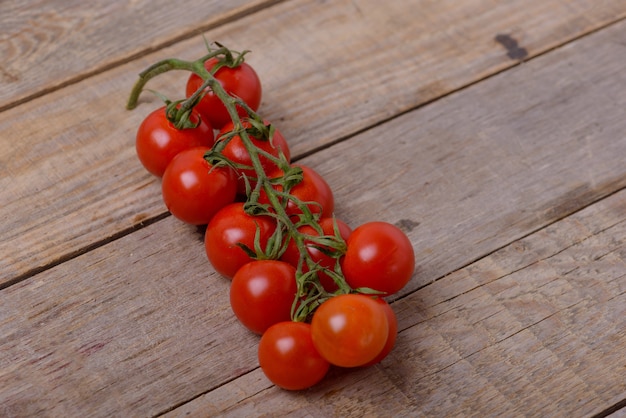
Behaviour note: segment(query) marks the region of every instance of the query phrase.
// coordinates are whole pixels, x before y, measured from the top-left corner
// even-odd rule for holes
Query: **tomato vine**
[[[407,283],[414,271],[414,253],[408,237],[393,225],[379,222],[363,224],[354,231],[346,231],[347,226],[326,212],[332,212],[332,204],[300,197],[297,190],[318,174],[308,167],[291,163],[288,153],[278,144],[276,127],[262,118],[257,112],[261,87],[259,83],[252,104],[226,89],[219,77],[223,68],[235,70],[245,65],[245,55],[250,51],[236,52],[216,43],[217,48],[208,47],[208,53],[194,62],[173,58],[158,61],[140,73],[127,102],[127,109],[136,108],[141,93],[152,78],[169,71],[184,70],[203,80],[187,98],[175,101],[164,99],[166,119],[181,131],[193,129],[211,116],[196,110],[207,96],[217,97],[228,113],[229,127],[213,126],[221,132],[211,146],[202,152],[202,163],[190,160],[184,163],[210,172],[222,170],[220,178],[227,179],[228,169],[238,173],[243,180],[245,196],[240,206],[227,204],[229,199],[217,199],[219,206],[209,208],[210,218],[195,217],[187,219],[209,219],[205,244],[210,261],[213,242],[212,228],[234,228],[220,218],[220,210],[229,211],[242,219],[239,223],[256,224],[256,229],[246,242],[242,239],[233,244],[224,244],[222,260],[238,259],[236,267],[228,269],[230,278],[237,281],[238,292],[254,297],[246,288],[250,272],[260,270],[242,265],[253,260],[278,260],[265,265],[284,274],[291,270],[280,267],[286,252],[290,252],[289,258],[295,265],[295,292],[290,303],[289,322],[308,324],[297,328],[298,333],[312,333],[311,340],[301,344],[301,355],[316,359],[318,365],[309,378],[312,384],[326,371],[328,362],[339,365],[359,366],[382,360],[394,345],[397,326],[393,312],[381,297],[397,292]],[[242,313],[242,306],[266,303],[268,301],[242,302],[231,292],[231,304],[244,323],[251,323],[250,330],[264,334],[262,366],[267,375],[282,376],[265,369],[280,366],[268,360],[268,353],[280,350],[265,339],[265,331],[274,327],[295,328],[274,322],[285,316],[277,311],[269,321]],[[225,150],[236,137],[246,151],[245,163],[227,156]],[[174,199],[196,199],[194,191],[170,192],[164,182],[164,195]],[[321,361],[311,347],[326,353],[348,353],[352,360],[345,362],[330,354]],[[165,171],[164,180],[176,175],[167,173],[171,166],[180,166],[182,152],[174,158]],[[300,388],[299,384],[274,382],[281,387]],[[369,344],[367,335],[376,332],[376,345]],[[349,305],[361,314],[355,316],[344,309]],[[332,200],[332,192],[320,176],[320,181]],[[216,196],[215,188],[208,187],[207,196]],[[370,245],[369,239],[380,240],[381,246]],[[234,190],[236,186],[224,184],[224,190]],[[361,338],[362,342],[351,344],[345,342]],[[342,344],[341,350],[333,350],[333,344]],[[336,327],[337,323],[349,324],[349,328]],[[322,277],[332,281],[331,285],[322,281]],[[275,331],[270,335],[282,335],[283,331]],[[368,246],[368,255],[360,250]],[[355,332],[356,327],[363,327],[362,332]],[[258,140],[270,146],[259,146]],[[362,278],[363,273],[374,278]]]
[[[220,57],[221,66],[235,67],[241,64],[247,51],[236,53],[222,45],[196,61],[188,61],[177,59],[168,59],[158,62],[140,73],[127,104],[128,109],[135,109],[140,94],[149,80],[162,73],[174,70],[188,70],[200,76],[204,81],[200,88],[189,98],[176,102],[179,110],[167,115],[181,130],[189,126],[188,117],[207,87],[221,100],[231,117],[234,128],[231,134],[218,140],[210,151],[205,154],[205,158],[213,167],[228,166],[239,168],[251,168],[238,166],[221,153],[234,134],[240,137],[250,157],[252,168],[256,174],[256,186],[252,189],[247,181],[247,199],[244,206],[246,213],[256,216],[263,215],[273,217],[277,222],[278,226],[271,240],[272,253],[265,254],[265,259],[275,259],[281,256],[289,239],[293,240],[301,256],[297,266],[296,278],[298,293],[293,303],[292,316],[293,321],[305,321],[320,304],[334,295],[348,293],[352,291],[341,272],[339,262],[332,270],[321,267],[312,260],[306,248],[307,244],[321,248],[330,255],[338,259],[346,251],[346,244],[338,231],[333,235],[324,235],[319,224],[319,216],[312,212],[308,202],[304,202],[290,194],[290,190],[302,180],[302,169],[296,166],[291,166],[282,153],[277,157],[261,149],[253,144],[249,129],[245,128],[242,119],[236,110],[237,106],[244,108],[256,138],[271,142],[275,131],[274,125],[266,126],[262,118],[242,100],[227,93],[214,75],[219,68],[208,71],[204,66],[204,62],[211,58]],[[330,295],[320,284],[317,276],[321,270],[332,277],[339,289]],[[280,177],[270,178],[262,166],[261,157],[271,160],[283,173]],[[291,202],[302,212],[295,221],[286,211],[287,203]],[[312,227],[319,235],[301,234],[298,228],[305,225]],[[262,190],[269,201],[269,205],[258,203]],[[359,292],[380,293],[369,289],[358,289]],[[302,272],[305,264],[309,271]],[[288,240],[282,239],[286,233]],[[278,247],[277,243],[285,243]]]

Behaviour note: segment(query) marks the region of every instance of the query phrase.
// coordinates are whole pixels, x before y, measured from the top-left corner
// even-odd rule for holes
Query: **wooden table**
[[[622,0],[428,1],[424,0],[156,1],[25,1],[0,2],[0,220],[0,417],[59,416],[311,416],[626,416],[626,2]],[[257,365],[257,337],[238,324],[228,305],[228,281],[215,273],[207,262],[199,231],[169,216],[162,202],[159,181],[145,172],[135,157],[134,136],[140,121],[161,102],[147,92],[134,112],[125,110],[125,102],[140,70],[166,57],[194,59],[204,54],[204,38],[238,49],[251,49],[248,59],[263,80],[264,94],[260,112],[276,124],[288,140],[296,160],[310,165],[324,175],[336,194],[336,215],[353,226],[378,219],[402,226],[415,246],[417,270],[409,285],[391,301],[401,328],[394,351],[379,366],[349,370],[333,369],[322,383],[304,392],[286,392],[271,385]],[[187,74],[173,71],[151,81],[149,88],[180,99]]]

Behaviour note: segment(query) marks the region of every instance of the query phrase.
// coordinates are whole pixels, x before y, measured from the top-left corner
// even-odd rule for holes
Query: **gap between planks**
[[[385,124],[401,116],[429,105],[437,101],[452,95],[514,68],[524,64],[581,39],[585,37],[626,21],[626,17],[622,17],[595,28],[589,30],[535,54],[512,63],[508,66],[467,83],[442,93],[395,114],[387,118],[383,118],[369,126],[354,131],[350,133],[301,153],[294,161],[311,155],[324,150],[360,134],[368,130]]]
[[[173,36],[169,39],[143,49],[115,60],[81,72],[74,76],[60,82],[53,83],[49,86],[17,99],[4,105],[0,105],[0,112],[16,107],[37,98],[54,92],[133,61],[155,52],[204,33],[228,24],[288,0],[268,0],[263,3],[254,5],[248,8],[232,10],[220,17],[216,20],[204,25],[195,27],[179,35]]]
[[[76,251],[66,254],[58,259],[53,261],[46,265],[38,267],[19,275],[12,279],[4,282],[0,282],[0,292],[4,289],[17,284],[31,277],[46,271],[68,261],[115,241],[164,219],[172,215],[168,212],[163,213],[152,217],[147,218],[136,224],[121,230],[114,234],[101,240],[96,241],[91,244]]]

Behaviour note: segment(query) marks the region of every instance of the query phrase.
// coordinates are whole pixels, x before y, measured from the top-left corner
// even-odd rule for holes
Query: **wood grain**
[[[463,271],[450,275],[442,283],[416,293],[414,299],[426,320],[423,324],[410,328],[405,335],[405,346],[414,352],[422,352],[429,342],[438,342],[437,350],[428,350],[434,355],[416,358],[398,349],[389,365],[389,372],[406,393],[413,393],[420,402],[419,409],[433,416],[469,413],[486,414],[589,416],[626,397],[624,344],[626,281],[624,210],[626,203],[625,194],[621,193],[582,213],[514,244]],[[600,219],[605,224],[599,229],[592,228]],[[434,294],[445,299],[428,299]],[[401,379],[406,375],[413,376],[411,380]],[[431,393],[436,384],[438,394]]]
[[[229,307],[227,282],[210,269],[196,232],[172,218],[158,223],[4,290],[0,294],[0,396],[0,416],[32,416],[44,414],[50,416],[152,416],[194,396],[199,387],[214,387],[254,368],[256,338],[237,323]]]
[[[213,405],[212,397],[224,392],[232,394],[214,407],[233,414],[265,407],[268,414],[281,412],[316,416],[335,413],[377,414],[383,399],[393,399],[387,410],[442,415],[451,412],[554,411],[561,398],[568,411],[592,411],[623,399],[624,301],[624,192],[615,194],[567,219],[571,213],[626,186],[622,158],[626,145],[626,125],[622,115],[626,93],[614,85],[624,85],[623,23],[581,39],[565,47],[307,157],[303,161],[319,169],[336,191],[339,216],[354,225],[367,220],[385,220],[405,225],[415,247],[419,269],[403,297],[395,303],[402,331],[394,355],[379,367],[352,373],[339,372],[320,386],[302,394],[288,394],[267,386],[256,371],[256,339],[237,324],[228,307],[227,282],[216,276],[206,261],[198,232],[169,217],[0,291],[0,388],[0,402],[6,415],[77,415],[109,416],[115,413],[144,416],[165,412],[194,398]],[[572,382],[571,394],[561,389]],[[548,229],[541,228],[566,217]]]
[[[477,0],[462,2],[394,2],[389,6],[376,1],[334,2],[332,9],[322,2],[296,0],[275,6],[211,31],[208,36],[232,46],[242,46],[256,51],[249,58],[266,82],[262,113],[276,122],[289,141],[294,155],[301,156],[381,122],[435,98],[518,63],[494,37],[503,32],[518,40],[530,57],[615,20],[626,13],[623,1],[607,1],[597,8],[593,2],[581,0],[569,3],[540,1],[499,3],[493,7]],[[134,133],[144,115],[157,105],[157,100],[146,94],[137,112],[125,112],[123,105],[137,72],[157,60],[168,56],[197,57],[204,47],[198,38],[180,43],[1,113],[0,118],[0,163],[6,175],[0,178],[0,218],[5,220],[0,226],[0,286],[5,286],[82,253],[166,213],[159,197],[158,182],[144,173],[135,158],[133,147]],[[148,86],[176,98],[184,83],[179,74],[169,74]],[[253,26],[255,36],[248,35]]]
[[[400,331],[396,346],[387,359],[374,369],[335,370],[321,384],[306,392],[295,394],[262,384],[262,372],[255,370],[168,413],[167,417],[215,415],[233,417],[263,414],[318,417],[326,416],[590,416],[626,399],[626,333],[626,192],[622,191],[586,209],[505,247],[474,263],[392,304],[398,316]]]
[[[372,219],[384,220],[405,227],[417,253],[417,272],[407,290],[414,290],[499,248],[626,186],[626,172],[622,157],[626,151],[626,128],[621,113],[626,104],[626,94],[613,86],[626,84],[623,68],[626,63],[621,42],[624,27],[622,23],[501,74],[366,132],[314,156],[314,166],[326,177],[338,195],[335,213],[355,226]]]
[[[4,57],[0,70],[0,109],[12,106],[113,66],[138,55],[210,29],[223,23],[271,5],[277,1],[246,0],[213,1],[187,1],[183,7],[174,2],[162,0],[146,2],[101,0],[88,2],[72,0],[28,0],[24,1],[7,1],[0,3],[0,25],[2,32],[0,39],[0,56]]]

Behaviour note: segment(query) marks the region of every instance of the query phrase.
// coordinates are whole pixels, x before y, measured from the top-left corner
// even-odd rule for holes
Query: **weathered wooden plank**
[[[391,416],[398,417],[411,416],[416,417],[421,415],[413,412],[415,399],[402,393],[378,367],[349,370],[331,369],[321,385],[311,390],[296,392],[286,392],[272,385],[264,376],[261,370],[257,369],[240,378],[179,407],[165,413],[164,418],[217,416],[230,417],[253,416],[323,417],[331,416],[352,417],[375,416]]]
[[[5,1],[0,4],[0,25],[2,32],[0,39],[0,56],[4,57],[0,70],[0,109],[15,105],[26,100],[112,66],[130,58],[200,32],[208,30],[220,24],[276,3],[268,0],[194,1],[185,3],[182,7],[174,2],[162,0],[144,3],[131,1],[107,1],[29,0],[25,1]]]
[[[392,304],[398,316],[400,332],[395,349],[377,368],[352,371],[337,371],[311,390],[296,395],[262,383],[262,373],[257,370],[203,395],[169,413],[167,417],[214,415],[237,417],[265,413],[300,416],[469,416],[590,416],[626,399],[626,249],[626,192],[623,191],[508,246]]]
[[[491,256],[416,293],[402,303],[403,310],[418,307],[426,321],[406,331],[405,348],[415,344],[424,348],[422,337],[437,336],[442,355],[424,356],[421,364],[408,358],[398,349],[389,365],[389,373],[400,377],[399,372],[414,376],[411,381],[395,381],[419,399],[438,381],[439,395],[421,403],[420,408],[434,415],[459,413],[474,405],[496,415],[510,408],[504,406],[500,412],[497,401],[488,406],[473,403],[469,393],[463,394],[462,386],[468,386],[472,375],[480,376],[484,391],[503,394],[520,415],[544,415],[585,416],[611,405],[616,398],[624,399],[626,395],[625,369],[626,319],[624,302],[626,297],[626,225],[625,221],[626,193],[622,192],[586,210],[505,248]],[[448,390],[447,397],[453,405],[436,404]],[[425,366],[438,373],[422,372]],[[399,316],[409,318],[411,313],[406,311]]]
[[[476,399],[485,404],[506,399],[513,410],[517,404],[495,389],[507,377],[524,390],[524,370],[540,373],[537,363],[522,364],[524,352],[552,355],[531,337],[534,330],[543,332],[545,343],[595,338],[607,343],[585,363],[574,351],[568,364],[566,351],[559,353],[565,366],[554,379],[575,375],[593,388],[603,387],[597,376],[607,376],[616,385],[615,374],[603,373],[605,364],[620,364],[624,340],[609,334],[623,331],[623,316],[623,253],[623,194],[615,195],[600,212],[588,216],[598,222],[596,238],[565,228],[555,248],[565,249],[584,239],[614,251],[601,260],[616,267],[597,275],[600,284],[586,290],[579,282],[583,269],[605,268],[587,246],[577,253],[549,249],[538,253],[551,262],[533,262],[533,254],[522,254],[523,265],[513,256],[509,273],[477,275],[483,282],[450,279],[474,272],[471,266],[450,276],[446,275],[493,251],[560,218],[625,185],[624,167],[619,158],[624,155],[626,124],[621,115],[626,93],[612,86],[624,84],[622,44],[624,23],[596,34],[313,155],[304,161],[320,169],[337,192],[338,216],[355,225],[366,220],[381,219],[405,225],[415,247],[419,270],[406,291],[420,291],[396,303],[403,331],[394,356],[381,367],[329,381],[311,392],[326,395],[328,411],[341,405],[357,408],[354,414],[371,412],[375,406],[366,399],[381,399],[388,393],[406,396],[390,407],[395,411],[422,408],[424,412],[436,412],[437,405],[422,402],[412,391],[428,396],[434,388],[443,388],[430,399],[449,402],[441,408],[465,408],[441,398],[449,390],[456,400]],[[110,415],[113,410],[142,416],[162,412],[245,374],[250,381],[238,382],[252,398],[240,406],[246,408],[265,392],[256,372],[256,339],[237,324],[228,308],[227,285],[209,268],[195,230],[168,218],[0,291],[0,389],[0,403],[8,413],[31,414],[44,409],[62,415],[78,411],[96,415]],[[561,269],[582,288],[565,286],[560,300],[551,277],[562,253],[578,261],[580,270]],[[355,406],[352,398],[369,382],[381,380],[381,393],[367,393],[363,407]],[[503,362],[517,360],[510,374],[500,375],[479,361],[493,359]],[[536,396],[554,382],[529,376],[530,397]],[[605,395],[585,394],[593,408],[617,392],[608,388]],[[558,319],[563,325],[563,338],[558,338],[543,327]],[[478,333],[467,345],[456,346],[466,330]],[[472,328],[457,318],[470,311],[478,326]],[[507,344],[528,342],[527,351],[517,352]],[[291,400],[278,400],[275,408],[292,408]],[[513,92],[523,91],[526,96],[510,101]],[[578,324],[596,324],[593,330],[577,328]],[[593,223],[575,218],[573,225]],[[456,383],[454,372],[467,378]],[[498,252],[487,260],[498,260]],[[385,153],[374,158],[374,151]]]
[[[195,395],[198,387],[212,387],[240,375],[253,367],[256,338],[237,323],[229,307],[227,280],[219,277],[209,268],[204,251],[198,240],[199,234],[170,217],[129,236],[2,291],[0,295],[0,416],[33,416],[44,413],[50,416],[151,416]]]
[[[626,8],[621,0],[605,1],[600,6],[589,0],[564,3],[557,1],[506,2],[495,5],[476,0],[461,2],[424,2],[418,1],[382,3],[371,0],[356,2],[334,2],[332,9],[322,2],[302,0],[287,2],[211,31],[208,36],[235,47],[253,49],[250,59],[265,82],[265,98],[261,112],[280,126],[298,156],[325,144],[329,144],[436,97],[517,63],[494,38],[498,34],[511,34],[530,57],[625,15]],[[137,72],[158,59],[169,56],[198,57],[203,47],[200,39],[193,39],[111,70],[0,114],[0,163],[5,174],[0,180],[0,254],[0,283],[5,285],[84,251],[164,213],[157,182],[142,171],[135,158],[132,144],[136,126],[158,101],[147,94],[139,111],[127,113],[122,107]],[[173,96],[183,88],[184,80],[172,73],[148,86]]]
[[[325,175],[338,195],[337,212],[355,225],[375,218],[405,226],[417,252],[417,273],[407,289],[412,290],[463,266],[454,260],[469,262],[557,220],[590,203],[626,186],[626,174],[622,156],[626,151],[626,125],[621,114],[626,105],[626,92],[613,86],[626,85],[626,56],[623,52],[624,22],[511,70],[363,133],[353,140],[341,143],[315,158],[315,166]]]

